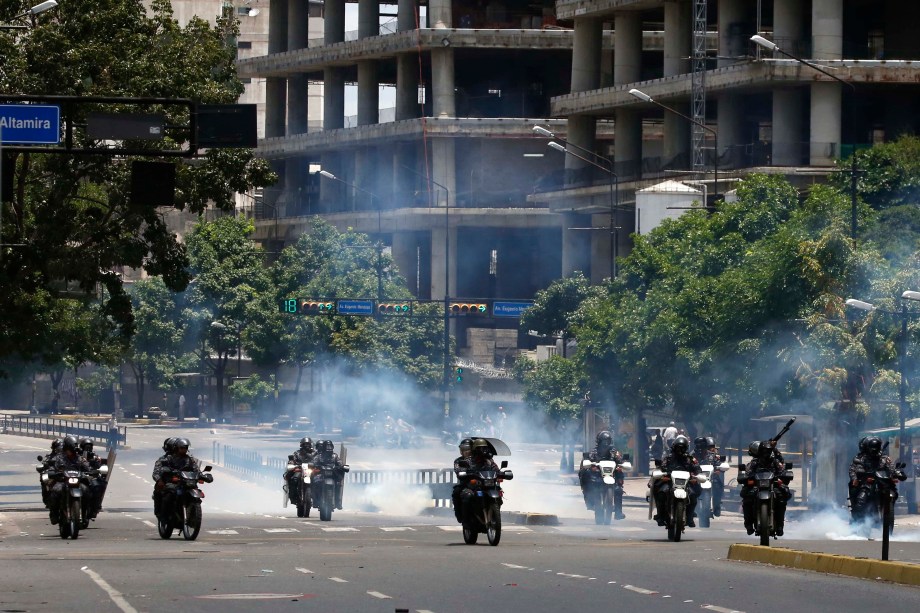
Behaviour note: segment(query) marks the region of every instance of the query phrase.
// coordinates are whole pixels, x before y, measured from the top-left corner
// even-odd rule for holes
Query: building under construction
[[[340,228],[353,228],[384,241],[418,298],[528,299],[554,280],[579,269],[597,283],[615,271],[614,255],[626,255],[635,225],[635,191],[666,180],[686,180],[710,197],[726,193],[737,178],[755,170],[812,176],[855,148],[916,131],[920,50],[920,3],[880,0],[547,0],[399,0],[398,5],[362,0],[347,6],[345,0],[271,0],[268,13],[268,54],[239,60],[240,77],[265,80],[265,124],[258,154],[272,161],[284,179],[256,205],[257,239],[274,247],[293,242],[319,214]],[[483,322],[476,328],[516,327],[516,321]],[[780,49],[771,51],[750,41],[756,33]],[[462,324],[457,341],[468,350],[472,337]],[[497,334],[484,340],[498,363]],[[322,39],[309,39],[315,20],[322,20]],[[347,100],[356,95],[356,117],[346,116]],[[357,32],[346,27],[355,7]]]

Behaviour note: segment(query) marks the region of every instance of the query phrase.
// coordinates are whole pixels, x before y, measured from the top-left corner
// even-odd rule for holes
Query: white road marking
[[[649,595],[653,595],[659,593],[656,591],[649,590],[631,585],[624,585],[623,588],[640,594]]]
[[[383,599],[391,599],[391,597],[382,593],[374,591],[368,591],[367,593],[372,596],[376,598]]]
[[[149,520],[143,520],[143,523],[149,527],[153,528],[157,526]]]
[[[295,528],[265,528],[264,531],[268,533],[286,533],[299,532],[299,530]]]
[[[575,574],[571,574],[560,572],[555,573],[560,576],[562,576],[570,578],[583,579],[588,578],[587,576]]]
[[[716,613],[744,613],[743,611],[735,610],[736,609],[725,608],[713,605],[704,605],[700,608],[718,612]]]
[[[330,580],[335,582],[342,583],[347,583],[348,581],[342,578],[336,577],[329,577]]]
[[[291,599],[303,597],[305,594],[283,594],[261,593],[242,593],[240,594],[221,594],[197,596],[196,598],[201,599],[228,600],[252,600],[275,599]]]
[[[507,525],[502,527],[504,531],[525,532],[530,532],[534,531],[530,528],[525,526]]]
[[[224,535],[237,535],[240,533],[235,530],[223,529],[225,530],[211,530],[205,531],[209,534]]]
[[[116,590],[109,584],[97,573],[85,566],[80,569],[89,576],[102,590],[106,592],[115,605],[124,613],[137,613],[137,610],[130,605],[124,598],[121,593]]]
[[[453,532],[458,532],[462,531],[462,526],[458,525],[456,526],[436,526],[440,529],[444,531]]]
[[[296,566],[295,570],[302,573],[307,574],[315,574],[310,570],[305,568],[297,567]]]
[[[413,531],[416,529],[409,527],[381,527],[382,532],[383,531],[389,532],[406,531]]]
[[[508,563],[501,563],[502,565],[507,567],[510,568],[518,569],[531,570],[535,570],[531,567],[529,567]]]
[[[360,531],[356,528],[350,527],[331,527],[327,528],[322,528],[323,531],[330,532],[356,532]]]

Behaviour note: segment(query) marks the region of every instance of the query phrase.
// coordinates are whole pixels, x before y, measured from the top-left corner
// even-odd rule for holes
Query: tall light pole
[[[846,300],[846,306],[870,312],[877,312],[895,316],[900,318],[900,336],[898,345],[899,381],[899,436],[901,443],[901,461],[905,461],[909,469],[909,474],[913,479],[911,488],[907,493],[907,501],[908,513],[917,514],[917,506],[915,490],[916,486],[913,463],[912,437],[907,437],[905,423],[908,410],[906,396],[905,358],[907,349],[908,329],[908,318],[920,314],[908,311],[906,302],[902,302],[900,310],[896,311],[883,310],[871,303],[853,298]],[[902,300],[920,301],[920,292],[912,291],[906,291],[901,296]]]
[[[402,168],[424,179],[431,184],[443,189],[446,195],[445,210],[445,264],[444,281],[445,279],[443,318],[443,379],[442,384],[443,388],[444,418],[448,418],[450,411],[450,394],[449,390],[450,380],[450,354],[449,301],[450,287],[449,289],[450,269],[450,220],[449,216],[450,202],[450,190],[445,186],[439,183],[408,166],[401,164]]]
[[[376,205],[378,226],[377,257],[377,300],[379,304],[383,299],[382,266],[382,248],[381,201],[376,194],[353,183],[344,180],[325,170],[319,170],[319,174],[326,178],[337,181],[347,186],[357,190],[367,195],[372,198]]]
[[[817,65],[783,50],[775,43],[759,35],[753,35],[749,39],[760,47],[775,53],[779,53],[804,65],[834,80],[847,86],[855,93],[856,87],[853,83],[846,81]],[[855,146],[851,158],[851,181],[850,185],[851,205],[851,239],[855,242],[856,238],[857,224],[857,176],[858,172],[856,162],[856,152]]]
[[[673,108],[659,102],[647,94],[637,89],[633,88],[628,93],[634,97],[647,103],[650,103],[661,108],[666,111],[674,114],[699,127],[713,135],[714,143],[713,168],[714,176],[714,187],[713,192],[714,200],[718,193],[718,158],[719,154],[718,145],[718,135],[716,131],[708,126],[703,122],[698,121],[687,115]],[[704,203],[707,207],[709,203]]]
[[[46,0],[32,7],[26,11],[13,17],[11,21],[19,20],[28,17],[31,19],[32,27],[36,26],[35,18],[37,15],[58,6],[58,2],[55,0]],[[0,29],[5,30],[26,29],[30,26],[23,25],[6,24],[0,24]]]

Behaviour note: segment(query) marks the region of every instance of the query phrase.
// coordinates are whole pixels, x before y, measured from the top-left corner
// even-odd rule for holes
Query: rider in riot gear
[[[57,478],[49,493],[50,513],[50,520],[52,524],[57,524],[59,520],[59,511],[61,504],[61,498],[64,494],[64,482],[59,478],[66,470],[80,471],[86,473],[92,469],[83,457],[79,455],[79,444],[75,437],[68,435],[62,440],[61,453],[55,458],[49,472]],[[86,486],[81,484],[82,489]]]
[[[489,444],[485,439],[477,438],[470,443],[470,456],[459,468],[455,465],[460,489],[461,511],[457,520],[462,522],[463,510],[467,501],[475,494],[468,486],[468,481],[469,477],[460,477],[459,472],[463,470],[473,472],[487,470],[492,470],[499,474],[501,468],[494,462]]]
[[[48,471],[53,465],[56,458],[61,454],[62,450],[63,438],[55,438],[51,444],[51,450],[49,454],[45,456],[42,462],[42,469],[38,472],[43,473]],[[42,499],[46,507],[50,507],[50,483],[40,479],[42,491]]]
[[[621,464],[624,456],[615,448],[610,431],[600,431],[596,436],[594,449],[588,455],[588,459],[593,462],[608,460]],[[622,513],[623,486],[625,479],[622,471],[616,471],[615,476],[614,501],[615,515],[616,519],[624,519],[626,515]],[[595,501],[594,497],[589,494],[590,481],[589,468],[582,467],[579,471],[579,480],[586,505],[589,510],[593,510]]]
[[[459,471],[466,470],[469,466],[471,453],[472,438],[463,438],[459,444],[459,450],[461,455],[454,460],[454,470],[456,475]],[[461,493],[463,486],[459,481],[453,485],[451,499],[457,521],[460,522],[462,518],[461,513]]]
[[[863,516],[870,497],[869,488],[864,480],[868,476],[872,476],[878,470],[888,468],[892,477],[893,485],[896,480],[906,481],[906,474],[896,468],[890,457],[883,453],[883,445],[881,439],[875,436],[862,438],[859,445],[859,452],[854,458],[849,469],[849,491],[851,503],[851,514],[854,521],[861,519]],[[894,493],[896,501],[898,494],[895,487]]]
[[[101,505],[106,487],[106,480],[99,475],[90,479],[91,507],[88,515],[93,520],[101,509]],[[94,453],[93,449],[94,445],[93,440],[87,437],[80,440],[79,447],[80,445],[81,454],[89,464],[93,470],[98,470],[102,465],[106,464],[106,460],[104,460]]]
[[[712,485],[712,514],[716,517],[721,516],[721,501],[724,490],[724,480],[723,473],[716,468],[721,465],[721,458],[717,452],[714,439],[711,437],[701,437],[694,438],[694,450],[693,455],[700,465],[712,465],[714,469],[710,477]]]
[[[294,453],[289,456],[289,462],[299,468],[303,464],[307,464],[311,463],[316,452],[311,437],[305,437],[300,440],[298,449]],[[283,477],[288,486],[288,490],[291,499],[294,504],[300,504],[300,492],[301,488],[298,481],[304,477],[301,471],[294,470],[285,472]]]
[[[745,527],[749,535],[754,534],[754,528],[756,509],[756,500],[753,489],[747,486],[747,480],[752,478],[759,471],[771,471],[774,476],[774,510],[775,530],[776,536],[784,536],[784,520],[787,503],[791,495],[788,486],[788,481],[785,477],[785,465],[782,454],[776,449],[776,440],[772,439],[768,441],[754,441],[749,446],[749,453],[752,457],[739,481],[743,483],[740,494],[742,499],[742,506]]]
[[[178,437],[169,437],[164,440],[162,447],[164,454],[155,461],[154,469],[154,473],[157,473],[168,458],[175,450],[175,443]],[[155,487],[152,497],[154,504],[154,508],[155,516],[159,517],[162,497],[162,488],[158,489]]]
[[[673,439],[671,446],[671,453],[667,455],[661,464],[660,470],[669,475],[671,471],[677,470],[688,471],[693,477],[701,472],[699,464],[689,452],[690,443],[686,436],[680,435]],[[659,479],[655,481],[652,494],[655,496],[656,506],[659,512],[655,517],[659,525],[665,525],[661,509],[668,509],[668,499],[671,489],[670,481],[665,479]],[[698,497],[701,492],[701,488],[697,480],[691,478],[688,488],[687,527],[695,527],[695,511]]]
[[[199,471],[199,462],[188,452],[191,442],[185,438],[176,438],[173,442],[172,452],[167,455],[165,459],[157,461],[152,474],[152,478],[155,483],[155,490],[161,492],[160,511],[170,515],[173,511],[173,506],[175,499],[179,472],[186,471]]]
[[[316,452],[313,459],[315,464],[334,464],[335,468],[334,473],[336,483],[335,494],[335,508],[341,510],[343,502],[343,493],[345,468],[338,456],[334,451],[334,443],[330,440],[324,440],[318,442],[316,446]],[[318,482],[313,484],[313,499],[318,501],[321,497],[321,493],[316,488],[322,485]]]

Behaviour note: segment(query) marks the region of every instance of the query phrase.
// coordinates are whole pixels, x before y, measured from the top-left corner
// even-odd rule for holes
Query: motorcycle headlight
[[[49,477],[47,473],[42,473],[40,477],[41,481],[43,481],[44,482],[49,480]]]
[[[495,480],[489,479],[483,481],[483,486],[486,487],[491,487],[495,486]]]
[[[769,489],[771,485],[771,481],[769,480],[759,480],[758,483],[758,487],[764,489]]]
[[[68,478],[68,484],[71,485],[78,485],[79,483],[79,479],[75,477],[72,477]]]

